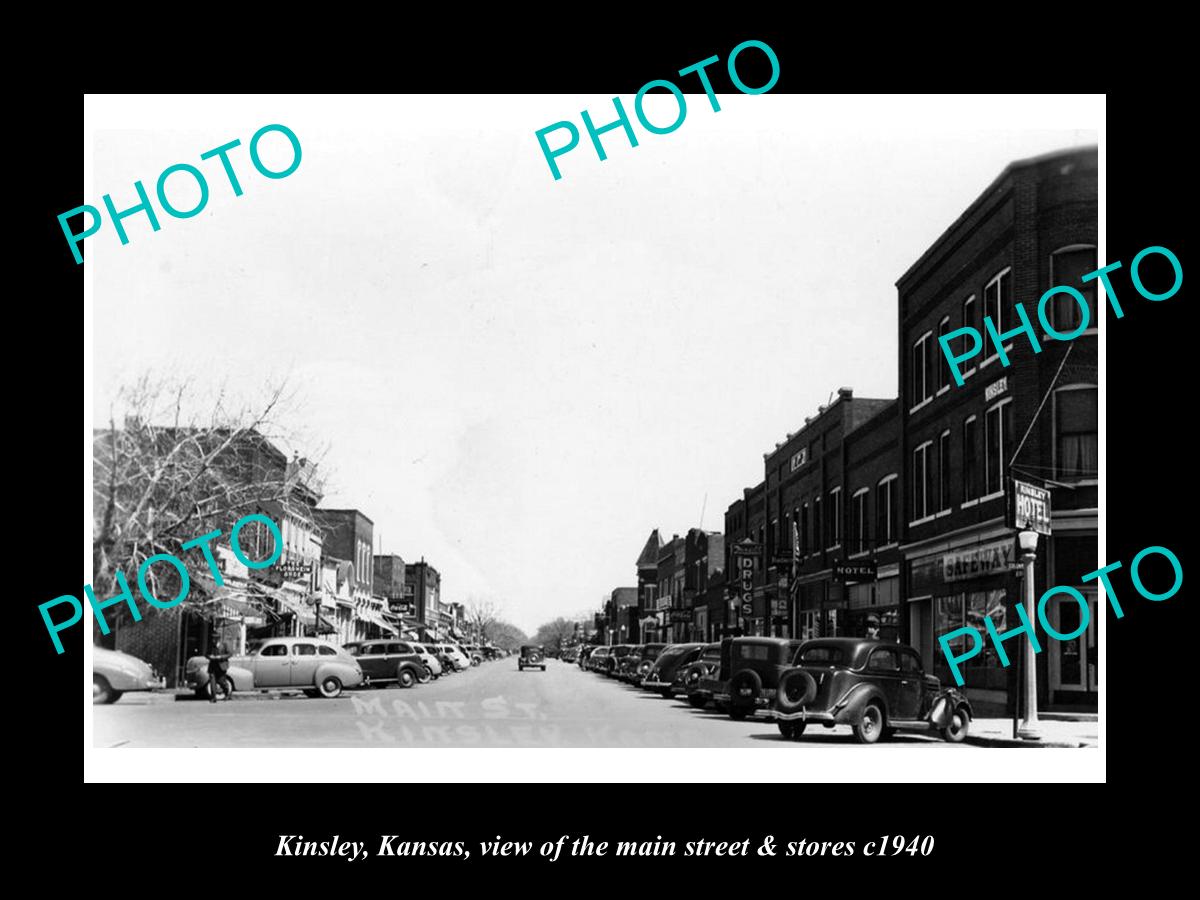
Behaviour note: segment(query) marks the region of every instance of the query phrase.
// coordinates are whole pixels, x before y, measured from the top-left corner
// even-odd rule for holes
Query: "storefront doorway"
[[[1053,706],[1072,707],[1087,706],[1094,709],[1098,702],[1097,603],[1095,595],[1086,595],[1088,607],[1088,628],[1077,637],[1066,641],[1048,640],[1048,658],[1050,702]],[[1050,598],[1046,609],[1048,622],[1059,634],[1070,634],[1079,629],[1083,609],[1075,598],[1059,595]]]

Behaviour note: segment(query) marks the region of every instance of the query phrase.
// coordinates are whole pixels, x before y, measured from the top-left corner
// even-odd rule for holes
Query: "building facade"
[[[421,627],[441,637],[449,627],[448,617],[442,611],[440,597],[440,575],[437,569],[422,559],[418,562],[405,565],[406,596],[411,597],[412,614]]]
[[[952,679],[935,637],[965,625],[983,629],[983,616],[990,616],[1000,632],[1019,624],[1012,609],[1022,594],[1015,534],[1004,522],[1011,476],[1051,490],[1052,534],[1039,542],[1035,574],[1035,597],[1054,584],[1075,584],[1088,598],[1092,625],[1075,641],[1054,641],[1037,628],[1043,652],[1037,655],[1040,708],[1096,711],[1096,584],[1081,585],[1080,576],[1097,568],[1098,385],[1095,282],[1081,284],[1081,276],[1097,269],[1097,152],[1092,148],[1058,153],[1011,164],[897,282],[899,311],[904,578],[906,582],[903,632],[945,682]],[[990,640],[980,654],[964,664],[965,688],[980,715],[1011,715],[1018,691],[1016,666],[1003,667]],[[1091,327],[1071,342],[1052,339],[1038,322],[1037,301],[1050,287],[1063,284],[1077,286],[1089,303]],[[965,325],[985,334],[982,351],[963,366],[964,385],[957,387],[937,339]],[[1001,354],[987,337],[982,323],[987,316],[1002,336],[1021,324],[1014,310],[1018,301],[1025,307],[1042,350],[1035,354],[1025,334],[1009,335],[1001,346],[1011,365],[1001,365]],[[1048,620],[1061,634],[1074,631],[1082,614],[1074,599],[1055,598],[1049,603]],[[1081,323],[1081,312],[1071,298],[1059,295],[1047,313],[1056,331],[1069,332]],[[964,354],[966,338],[957,338],[955,352]]]
[[[358,509],[322,509],[317,511],[319,520],[325,528],[324,551],[327,556],[350,561],[350,591],[355,607],[354,640],[368,639],[390,633],[388,624],[380,616],[382,604],[375,599],[373,587],[374,570],[373,553],[373,521]]]

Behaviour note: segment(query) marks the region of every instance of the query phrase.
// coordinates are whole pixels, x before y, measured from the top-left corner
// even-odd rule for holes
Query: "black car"
[[[609,677],[616,677],[619,673],[621,660],[633,652],[634,646],[627,644],[616,644],[609,647],[610,652],[604,666],[600,671]]]
[[[643,688],[658,692],[665,698],[670,699],[677,693],[685,693],[684,673],[688,665],[697,660],[705,648],[704,643],[680,643],[666,646],[646,671],[640,683]]]
[[[839,724],[850,725],[857,740],[871,744],[899,730],[932,732],[953,743],[965,740],[973,714],[968,700],[955,688],[943,688],[936,677],[925,672],[919,652],[907,645],[857,638],[811,639],[800,648],[795,666],[782,672],[772,707],[780,732],[789,739],[798,739],[809,722],[818,722],[829,729]]]
[[[419,682],[424,683],[432,680],[429,670],[420,656],[409,643],[395,641],[363,641],[344,644],[344,649],[356,658],[364,675],[364,685],[371,686],[395,682],[402,687],[408,688]]]
[[[629,654],[619,660],[617,676],[622,680],[636,685],[640,684],[661,652],[668,646],[662,643],[634,645]]]
[[[594,646],[588,645],[580,648],[577,660],[578,665],[582,669],[588,669],[589,663],[589,659],[592,653],[597,648]]]
[[[780,677],[790,667],[802,642],[794,639],[767,637],[739,637],[722,640],[721,663],[713,693],[713,699],[718,708],[726,709],[732,719],[742,719],[753,714],[758,708],[769,708],[774,700]]]
[[[718,642],[705,645],[698,658],[682,668],[680,675],[682,686],[690,705],[696,708],[704,708],[712,699],[712,691],[710,685],[705,683],[711,675],[714,679],[719,671],[721,656],[721,644]]]
[[[523,671],[526,668],[537,668],[544,672],[546,668],[544,655],[541,646],[525,645],[520,648],[520,656],[518,662],[519,670]]]

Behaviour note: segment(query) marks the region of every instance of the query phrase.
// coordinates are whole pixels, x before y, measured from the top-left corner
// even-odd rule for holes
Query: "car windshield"
[[[617,646],[612,649],[612,653],[618,657],[622,657],[631,652],[631,648],[626,646]]]
[[[419,654],[423,654],[427,652],[423,646],[414,644],[412,649]]]
[[[845,655],[841,647],[817,646],[804,649],[800,652],[799,662],[806,664],[831,665],[843,665],[845,661]]]
[[[701,658],[706,661],[719,661],[721,656],[720,647],[706,649]]]

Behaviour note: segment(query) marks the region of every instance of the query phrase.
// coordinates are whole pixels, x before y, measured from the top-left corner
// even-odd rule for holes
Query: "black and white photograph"
[[[875,780],[901,760],[921,779],[992,767],[1001,750],[1017,779],[1056,759],[1071,780],[1103,779],[1103,621],[1113,608],[1100,571],[1104,452],[1102,330],[1114,322],[1111,288],[1126,306],[1171,293],[1173,255],[1160,247],[1131,264],[1105,275],[1103,95],[811,95],[770,91],[773,54],[750,42],[742,80],[722,49],[707,92],[691,71],[632,95],[86,95],[85,205],[61,218],[64,257],[85,260],[88,588],[42,605],[48,645],[79,645],[93,695],[84,707],[87,778],[147,777],[160,757],[128,751],[320,749],[375,767],[361,751],[472,750],[470,765],[544,775],[580,765],[544,749],[635,753],[665,749],[699,771],[692,749],[736,751],[737,766],[780,768],[780,776]],[[1171,594],[1173,555],[1139,558],[1143,596]],[[434,776],[458,761],[422,756]]]

